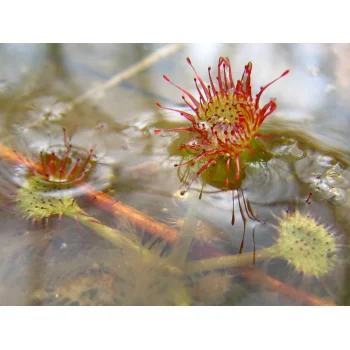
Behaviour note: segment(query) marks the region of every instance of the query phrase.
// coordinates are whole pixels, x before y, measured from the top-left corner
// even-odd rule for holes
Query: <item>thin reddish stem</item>
[[[190,188],[195,181],[196,181],[203,171],[207,170],[209,166],[216,163],[215,159],[211,159],[201,167],[194,178],[187,187],[186,190],[182,191],[181,193],[182,195],[186,193]]]
[[[77,178],[79,178],[84,174],[85,168],[89,161],[90,161],[93,154],[93,149],[90,149],[89,154],[87,158],[83,164],[81,169],[78,175],[77,174]]]
[[[50,171],[52,175],[54,175],[56,171],[56,157],[54,152],[52,152],[50,162]]]
[[[239,157],[239,153],[237,153],[235,158],[236,162],[236,169],[237,171],[236,176],[236,180],[240,180],[240,166]]]
[[[67,176],[67,179],[70,179],[78,167],[80,162],[80,158],[79,160],[78,158],[74,166],[72,167]]]
[[[230,164],[231,158],[230,156],[227,160],[226,165],[226,179],[225,186],[227,187],[229,184],[229,174]]]
[[[167,76],[163,75],[163,78],[168,82],[177,88],[188,96],[196,107],[197,109],[199,105],[199,102],[193,97],[194,96],[182,88],[172,82]]]
[[[161,108],[167,110],[174,111],[181,114],[183,116],[191,122],[195,122],[194,116],[186,112],[176,109],[165,107],[164,107],[158,103],[156,105]]]
[[[195,74],[198,79],[205,94],[207,99],[209,99],[210,95],[209,96],[209,92],[206,86],[201,78],[198,74],[194,67],[193,66],[191,62],[190,58],[187,57],[187,61],[192,68]]]
[[[268,87],[280,79],[285,76],[289,73],[289,70],[286,70],[284,73],[274,80],[266,85],[262,87],[261,86],[260,92],[256,95],[255,106],[256,109],[259,109],[259,104],[260,98],[262,94],[267,88]]]
[[[60,178],[60,182],[62,179],[62,174],[64,173],[68,159],[69,159],[69,154],[71,150],[72,146],[73,145],[69,144],[67,150],[66,155],[63,161],[62,163],[61,161],[61,166],[59,170]]]

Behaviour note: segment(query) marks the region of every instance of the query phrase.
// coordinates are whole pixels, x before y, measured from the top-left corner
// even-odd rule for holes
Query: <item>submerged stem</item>
[[[124,236],[121,232],[110,227],[104,224],[98,220],[90,216],[86,213],[84,211],[80,211],[74,215],[68,215],[77,220],[82,224],[88,227],[94,231],[100,236],[112,243],[116,247],[124,249],[131,249],[144,256],[146,260],[155,263],[161,263],[161,258],[153,253],[147,249],[143,248],[137,243],[130,239]],[[168,270],[178,275],[182,274],[181,270],[175,266],[165,262],[164,267]]]
[[[186,266],[186,262],[191,246],[197,228],[198,220],[196,216],[196,198],[190,206],[186,215],[184,219],[183,227],[179,233],[177,238],[173,245],[173,248],[168,258],[182,268]]]
[[[76,219],[82,224],[88,227],[94,231],[100,236],[104,238],[110,242],[115,246],[121,248],[128,248],[136,251],[140,251],[140,246],[128,238],[124,236],[121,232],[103,224],[103,223],[96,219],[90,216],[83,211],[76,213],[76,216],[70,215],[72,219]]]
[[[189,274],[220,269],[236,267],[241,266],[248,265],[252,264],[253,258],[252,252],[248,252],[250,253],[245,253],[233,255],[204,259],[187,263],[186,268],[186,273]],[[256,251],[256,261],[264,260],[275,256],[274,252],[272,247],[269,247]]]
[[[138,228],[146,231],[150,233],[154,236],[158,237],[172,244],[175,242],[178,237],[178,233],[175,229],[164,224],[159,222],[134,208],[129,206],[102,192],[98,192],[90,185],[86,183],[84,187],[85,195],[92,200],[94,200],[94,204],[95,204],[106,211],[117,217],[126,217]]]

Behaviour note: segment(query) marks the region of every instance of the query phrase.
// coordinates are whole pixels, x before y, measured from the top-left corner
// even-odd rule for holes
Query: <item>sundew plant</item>
[[[220,159],[226,159],[226,176],[225,186],[227,187],[230,181],[234,182],[240,180],[241,173],[240,158],[242,151],[246,149],[254,154],[252,143],[253,139],[266,137],[258,132],[259,127],[264,121],[277,107],[275,100],[271,99],[266,105],[260,107],[260,98],[264,91],[275,82],[289,73],[288,69],[279,77],[261,88],[258,94],[253,98],[251,84],[252,63],[250,62],[246,65],[241,79],[234,82],[231,65],[228,58],[220,57],[218,63],[218,76],[213,80],[211,73],[211,67],[208,68],[209,84],[205,83],[193,66],[189,57],[187,61],[195,73],[194,81],[198,94],[197,99],[190,93],[173,83],[165,74],[164,79],[176,87],[184,94],[182,98],[191,110],[188,111],[163,107],[158,103],[159,107],[177,112],[191,123],[191,126],[164,130],[168,132],[189,132],[194,135],[190,140],[181,146],[179,150],[188,150],[194,154],[192,158],[174,166],[182,166],[186,164],[194,164],[198,162],[201,165],[192,183],[211,166],[217,165]],[[235,180],[229,179],[229,170],[232,159],[236,164]],[[154,133],[159,133],[163,131],[157,129]]]

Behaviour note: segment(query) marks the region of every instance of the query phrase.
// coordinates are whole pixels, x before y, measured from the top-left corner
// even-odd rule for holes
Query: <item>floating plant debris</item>
[[[231,65],[229,59],[220,57],[218,63],[218,72],[217,83],[215,84],[211,75],[211,66],[208,69],[210,84],[206,85],[193,66],[188,57],[187,61],[195,73],[194,81],[199,95],[197,99],[190,93],[170,81],[168,77],[163,78],[184,93],[183,99],[192,111],[188,111],[164,107],[158,104],[159,107],[180,113],[184,117],[193,125],[165,130],[156,129],[155,134],[163,131],[172,132],[191,132],[195,134],[190,140],[181,146],[179,150],[186,150],[193,154],[190,159],[174,166],[179,166],[200,162],[201,166],[187,189],[211,166],[216,165],[218,160],[225,159],[226,165],[226,177],[225,186],[229,186],[229,171],[232,159],[236,164],[236,172],[235,181],[239,181],[241,177],[240,155],[246,149],[253,153],[252,141],[257,138],[266,136],[258,133],[258,129],[263,122],[276,108],[276,103],[273,98],[263,107],[259,106],[261,95],[269,86],[289,72],[285,71],[281,76],[261,88],[258,94],[253,99],[251,88],[251,82],[252,62],[247,63],[241,79],[234,83]]]

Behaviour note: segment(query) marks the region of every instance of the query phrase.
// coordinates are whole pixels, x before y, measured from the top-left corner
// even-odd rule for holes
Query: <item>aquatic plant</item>
[[[221,161],[225,159],[226,175],[225,187],[231,182],[239,181],[241,177],[241,164],[243,151],[247,150],[253,154],[254,152],[253,145],[256,138],[267,137],[257,132],[263,122],[276,108],[276,103],[273,98],[263,107],[259,106],[261,95],[269,86],[289,72],[285,71],[281,76],[261,88],[255,99],[252,95],[251,82],[252,63],[250,62],[246,65],[241,79],[234,83],[231,65],[228,58],[220,57],[218,63],[218,70],[217,83],[215,84],[211,75],[211,67],[208,68],[210,85],[206,85],[193,66],[189,58],[186,59],[196,75],[194,79],[199,98],[195,98],[193,95],[172,82],[165,74],[163,78],[184,93],[183,100],[192,111],[182,110],[164,107],[158,103],[157,105],[161,108],[177,112],[188,120],[193,125],[165,130],[155,129],[154,133],[167,132],[189,132],[194,134],[190,140],[180,146],[179,150],[186,150],[192,155],[190,159],[174,166],[182,166],[188,164],[201,164],[188,188],[212,166],[218,165]],[[234,158],[236,164],[235,175],[235,181],[230,180],[229,175],[231,162]]]
[[[337,265],[338,259],[336,239],[333,233],[323,225],[319,223],[309,214],[302,214],[297,210],[293,213],[285,213],[282,217],[278,219],[279,225],[275,227],[278,233],[278,238],[273,246],[256,251],[255,254],[256,260],[261,260],[279,257],[286,260],[297,272],[306,276],[323,277],[330,273]],[[236,266],[246,265],[251,263],[251,254],[246,254],[206,259],[189,263],[187,267],[187,272],[190,273]]]

